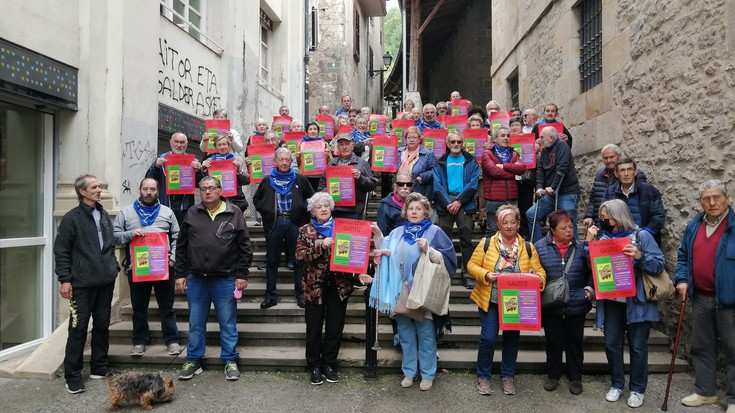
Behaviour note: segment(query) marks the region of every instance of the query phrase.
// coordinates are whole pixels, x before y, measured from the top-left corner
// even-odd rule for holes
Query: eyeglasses
[[[411,187],[413,186],[413,182],[397,182],[394,184],[398,187]]]
[[[464,143],[460,140],[452,140],[447,142],[450,144],[460,144]]]
[[[208,186],[206,187],[200,187],[200,190],[203,192],[211,192],[222,188],[218,186]]]
[[[709,196],[703,197],[700,199],[702,203],[709,203],[713,201],[716,203],[720,202],[723,198],[723,196],[721,195],[716,195],[712,196]]]

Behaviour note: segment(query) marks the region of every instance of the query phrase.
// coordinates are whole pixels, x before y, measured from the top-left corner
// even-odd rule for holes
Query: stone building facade
[[[559,107],[560,118],[575,137],[573,150],[583,190],[580,209],[585,208],[595,170],[602,165],[599,152],[607,142],[620,145],[626,156],[633,158],[646,173],[650,182],[662,191],[667,215],[662,241],[669,272],[673,274],[679,242],[686,222],[701,210],[697,197],[697,187],[706,179],[721,179],[732,187],[735,170],[735,142],[732,138],[734,123],[727,121],[735,112],[735,0],[674,0],[664,4],[650,0],[598,0],[601,8],[601,82],[583,93],[580,80],[580,49],[581,5],[591,0],[530,1],[493,0],[492,45],[492,63],[493,97],[505,107],[510,106],[512,83],[517,74],[519,100],[522,108],[535,107],[540,113],[546,103],[555,102]],[[678,312],[678,306],[664,307],[667,328],[670,332]]]
[[[382,111],[380,75],[369,76],[369,71],[383,69],[383,18],[386,13],[385,2],[380,0],[313,0],[312,5],[318,34],[315,49],[308,52],[309,62],[309,119],[315,118],[320,105],[327,105],[333,114],[341,105],[341,96],[346,94],[351,96],[354,107],[370,107],[374,113]]]

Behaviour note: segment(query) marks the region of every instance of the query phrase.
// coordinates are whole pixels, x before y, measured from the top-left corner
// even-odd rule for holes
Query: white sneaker
[[[622,394],[622,390],[614,387],[611,387],[605,396],[605,399],[609,402],[617,402]]]
[[[641,406],[642,406],[644,399],[644,394],[632,391],[627,401],[627,405],[632,408],[637,408]]]
[[[728,404],[728,409],[727,407],[726,413],[735,413],[735,404]]]

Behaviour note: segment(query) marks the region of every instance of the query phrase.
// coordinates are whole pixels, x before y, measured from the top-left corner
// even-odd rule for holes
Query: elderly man
[[[153,163],[149,168],[145,175],[146,178],[154,178],[158,183],[158,197],[161,204],[172,209],[180,226],[189,208],[194,205],[194,194],[174,195],[168,195],[166,191],[166,170],[164,166],[166,162],[166,155],[171,154],[185,154],[188,144],[188,140],[185,134],[178,132],[171,136],[170,142],[171,151],[161,154]],[[205,176],[201,170],[202,166],[200,162],[195,158],[191,165],[195,170],[197,183]]]
[[[441,101],[436,104],[437,116],[442,116],[447,115],[448,111],[448,106],[446,102],[442,101]]]
[[[389,234],[394,229],[404,224],[406,220],[401,214],[403,208],[405,204],[405,198],[411,193],[413,185],[412,179],[410,174],[399,172],[395,177],[394,188],[392,192],[382,199],[379,205],[377,213],[377,224],[383,234]]]
[[[522,130],[524,134],[532,133],[534,127],[537,123],[538,119],[538,115],[535,109],[530,108],[525,110],[523,115],[524,125]]]
[[[544,117],[539,124],[533,126],[531,133],[533,133],[536,135],[536,139],[539,139],[539,133],[540,129],[544,128],[544,124],[559,123],[557,119],[558,113],[558,109],[557,105],[553,103],[550,103],[545,106],[543,115]],[[558,137],[563,141],[567,142],[567,143],[571,149],[573,140],[571,133],[567,129],[565,125],[563,128],[563,133]]]
[[[424,129],[428,128],[431,129],[441,129],[441,123],[436,120],[436,107],[432,104],[428,104],[424,105],[423,110],[423,117],[416,122],[416,125],[420,130],[423,134]]]
[[[100,203],[102,189],[96,177],[92,175],[82,175],[75,180],[75,190],[80,204],[64,215],[59,226],[53,249],[55,260],[55,272],[58,279],[60,296],[70,301],[71,314],[68,326],[68,334],[63,365],[66,391],[73,394],[84,392],[85,388],[81,373],[83,366],[83,355],[86,342],[90,316],[93,320],[91,339],[90,379],[103,379],[108,373],[109,328],[114,284],[119,268],[115,255],[112,220]]]
[[[318,112],[319,115],[327,115],[331,116],[331,114],[327,105],[323,105],[319,107]]]
[[[453,100],[458,100],[462,99],[460,92],[456,91],[452,91],[450,95],[450,101]]]
[[[238,339],[237,324],[237,305],[233,294],[246,288],[248,284],[247,278],[253,256],[247,227],[242,211],[222,197],[222,186],[218,179],[208,176],[200,181],[201,202],[190,209],[182,224],[177,242],[175,267],[176,287],[180,292],[186,292],[189,309],[189,331],[187,349],[187,359],[178,375],[179,380],[188,380],[202,373],[200,362],[206,351],[206,326],[210,313],[210,307],[214,305],[220,331],[221,360],[225,363],[224,373],[227,381],[239,380],[240,374],[237,363],[240,354],[235,350]]]
[[[472,215],[477,212],[477,206],[474,200],[477,190],[480,172],[480,168],[473,155],[464,150],[464,144],[462,136],[455,132],[450,132],[446,139],[449,150],[437,161],[437,165],[433,169],[433,180],[434,200],[438,216],[438,225],[451,240],[454,224],[458,228],[464,268],[463,281],[465,288],[472,289],[476,286],[474,280],[467,271],[467,264],[473,252],[471,233],[473,225]]]
[[[295,172],[291,167],[292,158],[289,150],[285,148],[277,148],[275,155],[275,167],[269,176],[260,183],[254,197],[254,205],[263,218],[263,225],[266,232],[266,275],[267,281],[264,301],[260,305],[260,309],[266,309],[277,305],[278,292],[277,287],[278,266],[282,250],[285,245],[291,253],[295,253],[299,228],[307,223],[310,217],[307,207],[307,199],[313,195],[314,191],[306,177]],[[299,309],[305,307],[303,295],[301,266],[296,264],[293,268],[294,286],[294,292]]]
[[[665,221],[665,210],[660,191],[652,185],[638,178],[637,165],[632,159],[627,158],[619,161],[615,166],[615,172],[618,182],[613,183],[605,192],[603,196],[603,202],[612,199],[619,199],[624,201],[628,206],[635,222],[638,226],[647,229],[653,236],[657,244],[661,246],[661,234]]]
[[[279,116],[289,116],[290,112],[290,111],[287,105],[283,105],[279,107]]]
[[[488,115],[488,118],[491,112],[495,112],[500,111],[500,106],[499,102],[492,100],[487,103],[485,108]]]
[[[338,155],[328,162],[328,166],[348,166],[352,167],[352,174],[355,179],[356,193],[356,205],[352,207],[339,206],[334,209],[333,216],[337,218],[364,219],[364,211],[367,199],[367,195],[376,188],[376,183],[366,161],[354,154],[355,145],[351,134],[339,134],[336,138]],[[318,187],[319,192],[326,190],[326,172],[322,176]]]
[[[351,107],[352,101],[350,96],[348,95],[344,95],[341,99],[341,106],[334,114],[335,118],[341,115],[349,116],[349,111]]]
[[[537,163],[537,174],[536,197],[541,199],[526,212],[527,220],[532,223],[532,239],[534,243],[542,238],[540,223],[549,213],[556,209],[563,209],[571,214],[573,220],[575,239],[577,234],[577,227],[576,220],[579,197],[579,184],[570,147],[562,141],[554,127],[548,126],[541,129],[541,137],[543,145],[541,156]]]
[[[728,413],[735,413],[735,260],[732,260],[731,248],[735,243],[735,214],[730,204],[730,198],[725,184],[718,180],[708,180],[699,187],[699,199],[703,212],[694,217],[686,226],[679,249],[674,283],[678,294],[683,300],[689,293],[692,303],[691,325],[692,325],[690,355],[695,372],[694,393],[682,399],[681,403],[686,406],[694,407],[718,402],[716,385],[717,379],[716,371],[718,362],[718,338],[725,351],[725,363],[727,370],[725,395]]]
[[[168,234],[169,244],[169,266],[173,268],[175,261],[176,240],[179,232],[179,225],[172,210],[158,202],[158,182],[152,178],[144,178],[139,185],[139,198],[130,205],[121,209],[114,222],[113,228],[114,240],[117,245],[125,245],[126,257],[124,261],[129,282],[131,302],[133,309],[133,330],[131,356],[143,356],[150,341],[150,334],[148,322],[148,310],[152,289],[154,289],[160,318],[164,341],[169,355],[175,356],[181,353],[176,322],[176,313],[173,307],[175,291],[174,276],[170,275],[168,280],[157,281],[133,282],[131,260],[133,256],[130,244],[135,237],[145,237],[148,233],[161,232]]]
[[[585,215],[584,226],[589,227],[594,224],[599,227],[598,214],[599,208],[603,201],[605,191],[618,180],[615,174],[615,166],[620,160],[622,156],[622,151],[616,144],[606,144],[601,151],[601,156],[604,166],[599,169],[595,176],[592,188],[590,192],[589,201]],[[639,170],[636,177],[645,182],[646,178],[645,173]]]

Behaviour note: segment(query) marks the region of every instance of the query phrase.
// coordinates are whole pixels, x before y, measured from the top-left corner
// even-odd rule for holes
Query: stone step
[[[239,346],[240,355],[239,364],[242,370],[278,370],[301,371],[305,369],[306,364],[303,347],[282,346],[264,347],[245,347]],[[143,357],[129,357],[130,344],[111,344],[109,350],[109,361],[112,368],[160,367],[174,369],[181,366],[185,360],[185,352],[177,358],[167,355],[164,345],[151,345]],[[476,349],[438,349],[438,369],[459,370],[472,370],[476,369],[477,353]],[[519,372],[542,373],[546,371],[545,361],[546,356],[544,351],[519,350],[517,368]],[[339,367],[364,369],[365,349],[360,347],[343,347],[339,354]],[[609,369],[604,352],[585,352],[584,374],[609,374]],[[377,365],[381,370],[396,371],[400,369],[401,353],[398,349],[383,347],[377,354]],[[649,373],[668,373],[671,356],[669,352],[648,352]],[[220,349],[218,345],[207,345],[201,364],[207,369],[221,369],[223,364],[219,357]],[[494,371],[499,369],[503,349],[497,348],[494,355]],[[684,372],[690,369],[684,360],[676,360],[675,372]],[[629,364],[629,356],[626,350],[625,357],[626,371]],[[89,360],[89,349],[85,354],[85,361]]]

